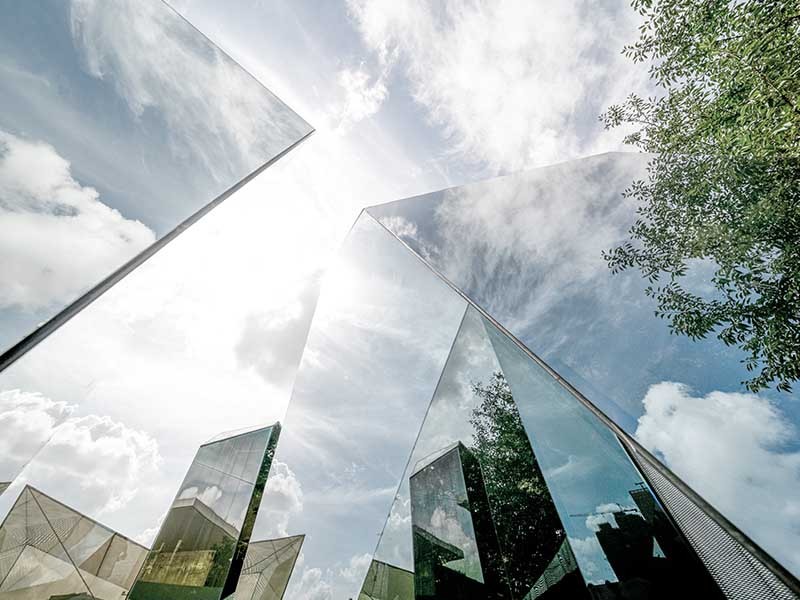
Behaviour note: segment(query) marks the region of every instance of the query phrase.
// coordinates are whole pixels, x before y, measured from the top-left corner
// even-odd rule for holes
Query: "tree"
[[[636,130],[624,140],[653,155],[646,180],[635,181],[624,193],[638,201],[638,215],[627,242],[603,254],[614,272],[637,267],[649,281],[647,292],[657,303],[656,315],[669,320],[672,331],[698,339],[714,334],[726,344],[739,346],[747,354],[743,364],[754,374],[745,384],[752,392],[773,385],[787,392],[800,374],[800,4],[797,0],[633,0],[632,5],[644,17],[639,40],[623,52],[636,62],[651,61],[650,76],[660,94],[647,98],[631,94],[624,103],[610,107],[601,117],[607,128],[628,125]]]
[[[522,597],[527,593],[556,554],[566,536],[524,429],[510,389],[502,373],[497,371],[486,384],[479,382],[472,385],[473,392],[482,401],[473,411],[470,421],[474,429],[474,440],[470,448],[480,464],[495,527],[503,553],[508,562],[504,565],[514,597]]]

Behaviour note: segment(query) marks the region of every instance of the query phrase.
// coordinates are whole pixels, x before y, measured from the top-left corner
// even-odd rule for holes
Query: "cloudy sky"
[[[596,115],[631,91],[648,92],[646,72],[620,56],[621,45],[636,38],[637,16],[625,2],[423,1],[175,0],[172,6],[316,129],[315,134],[0,376],[0,423],[16,435],[0,438],[0,481],[23,471],[17,486],[27,481],[138,540],[149,543],[198,445],[220,431],[283,419],[311,427],[307,413],[320,403],[354,402],[354,391],[386,399],[390,408],[403,400],[404,373],[374,373],[356,389],[339,361],[369,358],[379,339],[414,367],[418,378],[404,392],[429,401],[461,317],[459,310],[432,310],[423,296],[411,302],[417,325],[379,306],[427,277],[409,263],[381,279],[363,275],[391,250],[377,250],[362,266],[333,261],[334,278],[323,275],[362,207],[583,156],[621,149],[622,131],[604,132]],[[49,35],[34,54],[20,37],[2,35],[1,83],[21,118],[0,122],[0,232],[21,232],[17,218],[30,226],[21,240],[0,234],[2,253],[24,250],[13,268],[0,264],[0,326],[17,336],[41,317],[41,309],[79,291],[70,285],[78,274],[92,281],[164,232],[161,209],[192,195],[180,187],[192,173],[192,190],[208,190],[244,170],[248,159],[275,151],[251,149],[268,135],[250,122],[276,123],[268,97],[239,71],[220,67],[186,70],[171,58],[209,57],[192,34],[159,36],[158,7],[131,11],[134,3],[75,0],[65,6],[59,36]],[[542,347],[618,411],[626,426],[698,489],[705,491],[763,544],[799,571],[800,463],[795,426],[799,412],[794,398],[743,394],[729,355],[713,353],[723,367],[713,372],[688,369],[673,349],[652,359],[661,366],[627,385],[615,385],[606,361],[586,359],[592,348],[570,348],[551,326]],[[321,464],[291,464],[279,453],[270,486],[273,510],[258,520],[262,535],[304,534],[321,507],[342,506],[343,487],[375,525],[334,561],[307,539],[293,585],[309,598],[325,598],[360,581],[385,520],[416,431],[388,446],[382,473],[359,471],[369,455],[347,444],[333,422],[294,441],[287,435],[281,453],[316,435],[321,448],[342,452],[328,468],[336,482],[319,477]],[[559,200],[559,194],[580,202],[575,182],[555,188],[516,225],[555,224],[517,232],[509,254],[488,254],[489,259],[539,256],[559,284],[596,282],[596,263],[584,257],[624,231],[624,211],[610,212],[611,221],[598,228],[595,214]],[[100,86],[117,111],[112,123],[94,124],[90,156],[74,150],[93,115],[68,106],[58,113],[45,103],[81,86]],[[459,209],[492,226],[506,228],[521,201],[518,194],[500,193],[506,215],[492,220],[493,205],[470,193],[451,199],[443,221],[455,237],[470,226]],[[559,302],[556,297],[525,298],[505,281],[508,303],[490,307],[522,338]],[[285,412],[321,285],[325,291],[295,392],[296,408]],[[583,242],[570,249],[571,269],[546,249],[570,236]],[[71,62],[66,83],[42,67],[56,54]],[[36,129],[43,110],[55,114],[59,127]],[[131,136],[133,126],[161,132],[161,139]],[[120,178],[128,165],[142,165],[134,182]],[[330,345],[335,332],[354,343],[344,350]],[[159,50],[150,54],[130,50],[158,39]],[[637,352],[618,343],[618,365]],[[766,506],[757,498],[765,485],[776,490]],[[71,256],[102,257],[97,264],[73,260]],[[324,383],[329,394],[320,400],[313,387]],[[431,282],[428,301],[441,291]],[[525,342],[539,352],[533,333]],[[19,8],[21,24],[33,19]],[[645,305],[637,315],[652,319]]]

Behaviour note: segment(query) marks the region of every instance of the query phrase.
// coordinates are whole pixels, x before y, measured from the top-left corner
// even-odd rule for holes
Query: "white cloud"
[[[368,553],[352,556],[347,566],[340,569],[339,575],[346,580],[357,584],[361,584],[371,563],[372,555]]]
[[[251,313],[248,317],[235,351],[242,366],[255,369],[268,383],[291,383],[301,358],[319,294],[319,275],[312,275],[304,287],[298,291],[296,298],[285,305],[275,307],[271,310]]]
[[[302,577],[292,579],[287,597],[296,598],[299,600],[331,600],[333,597],[333,589],[331,585],[327,580],[322,570],[318,568],[307,568],[303,568]]]
[[[414,97],[451,136],[461,154],[500,169],[516,169],[619,146],[619,132],[604,134],[596,116],[611,102],[621,100],[631,91],[640,91],[646,84],[646,72],[621,56],[622,45],[634,41],[639,17],[625,2],[601,4],[586,2],[534,2],[530,0],[451,0],[434,4],[418,0],[402,3],[391,0],[349,0],[349,8],[368,48],[372,49],[385,66],[397,60],[403,68]]]
[[[378,112],[382,104],[388,96],[388,90],[386,84],[386,71],[382,72],[373,82],[370,74],[361,64],[358,68],[344,68],[338,73],[337,81],[344,93],[344,99],[341,107],[338,112],[339,128],[345,129],[355,123],[371,116]]]
[[[110,79],[135,115],[141,116],[149,109],[156,109],[168,123],[170,139],[177,154],[201,161],[206,169],[220,181],[228,181],[254,169],[308,132],[309,128],[275,97],[217,48],[198,36],[181,17],[158,2],[130,2],[119,0],[72,0],[71,23],[74,41],[84,55],[88,71],[95,77]]]
[[[0,437],[0,481],[11,481],[20,470],[51,437],[58,426],[71,415],[75,407],[63,402],[56,402],[40,394],[14,389],[0,392],[0,429],[3,433]]]
[[[130,220],[103,203],[95,189],[83,186],[72,177],[69,163],[48,144],[28,140],[0,131],[0,257],[0,309],[15,306],[32,310],[67,301],[155,241],[154,232],[138,221]]]
[[[703,397],[694,396],[688,387],[678,383],[663,382],[650,387],[644,399],[645,414],[639,419],[636,436],[647,448],[663,457],[667,465],[704,497],[791,570],[800,574],[800,452],[786,450],[784,445],[794,439],[796,431],[779,409],[766,398],[751,394],[715,391]]]
[[[58,499],[72,503],[73,498],[80,498],[79,510],[98,517],[122,509],[136,496],[140,486],[157,471],[161,462],[158,445],[149,434],[131,428],[106,416],[88,415],[80,417],[71,417],[55,429],[50,440],[20,474],[20,479],[29,482]]]

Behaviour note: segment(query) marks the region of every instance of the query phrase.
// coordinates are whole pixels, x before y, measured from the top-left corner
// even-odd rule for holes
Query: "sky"
[[[325,385],[331,395],[315,402],[353,403],[355,390],[402,404],[403,373],[381,373],[355,389],[335,361],[369,358],[378,340],[390,340],[415,368],[415,411],[431,398],[461,316],[435,302],[436,284],[414,303],[419,326],[379,308],[402,291],[402,281],[427,282],[422,264],[406,263],[382,277],[366,275],[390,249],[341,261],[336,254],[362,208],[517,171],[623,148],[623,131],[604,131],[597,115],[632,91],[651,92],[645,66],[630,63],[619,50],[635,39],[638,15],[624,2],[422,1],[174,0],[172,6],[315,129],[312,135],[0,376],[0,423],[16,435],[0,439],[0,481],[22,472],[14,486],[28,482],[144,544],[150,542],[198,446],[221,431],[280,421],[307,424],[303,413],[315,407],[314,385]],[[73,138],[93,119],[89,104],[79,117],[55,111],[61,125],[45,132],[0,121],[0,226],[20,230],[11,220],[23,213],[35,232],[12,246],[24,249],[16,273],[0,265],[0,275],[18,283],[22,273],[46,274],[17,286],[0,286],[0,325],[19,336],[41,317],[42,309],[78,293],[71,283],[78,274],[90,283],[162,233],[166,226],[146,219],[171,204],[152,200],[178,161],[206,202],[209,179],[227,180],[248,167],[224,167],[218,158],[269,156],[247,148],[268,134],[248,125],[270,97],[240,73],[182,69],[169,58],[196,56],[196,35],[154,37],[141,14],[129,8],[139,3],[74,0],[64,8],[61,34],[41,43],[51,54],[70,55],[75,90],[102,87],[104,100],[117,108],[112,123],[91,124],[93,143],[80,145]],[[552,351],[552,358],[616,407],[629,429],[693,485],[736,500],[727,510],[746,516],[765,487],[777,490],[752,528],[767,532],[760,541],[800,570],[796,549],[800,463],[795,430],[799,410],[787,400],[744,394],[731,374],[682,378],[680,355],[659,357],[667,377],[636,380],[636,385],[611,387],[600,369],[580,371],[580,354]],[[344,444],[336,464],[352,477],[344,487],[364,493],[348,500],[376,523],[337,560],[316,560],[325,550],[306,541],[297,569],[297,597],[326,598],[362,579],[389,508],[417,432],[398,427],[407,438],[396,440],[379,475],[355,467],[373,457]],[[596,263],[583,258],[624,230],[624,210],[600,229],[592,212],[580,208],[579,180],[553,189],[520,226],[540,223],[538,228],[516,230],[512,250],[553,263],[546,250],[568,235],[586,241],[571,252],[580,260],[552,271],[559,281],[596,282]],[[284,429],[265,507],[256,529],[265,536],[303,533],[319,510],[340,503],[342,490],[319,476],[321,464],[291,465],[281,456],[299,443]],[[45,101],[54,77],[30,74],[53,56],[31,53],[21,40],[3,35],[2,82],[26,79],[30,97]],[[499,228],[514,220],[514,193],[484,199],[467,194],[452,201],[448,232],[464,231],[470,212]],[[537,297],[514,322],[512,305],[485,306],[520,337],[558,300]],[[140,60],[130,61],[131,47],[158,39],[171,45]],[[16,109],[34,124],[48,107],[20,99]],[[147,176],[128,183],[116,174],[143,159]],[[167,201],[184,201],[187,177],[171,179]],[[327,429],[318,432],[320,449],[344,441]],[[129,134],[131,128],[162,132],[156,144]],[[115,233],[82,250],[87,231]],[[353,348],[330,346],[337,328]],[[76,215],[58,243],[63,214]],[[40,235],[43,213],[58,230]],[[303,349],[322,287],[323,291],[305,355]],[[47,178],[36,177],[31,165],[46,165]],[[72,257],[103,257],[97,265]],[[208,114],[209,107],[226,106],[224,114]],[[555,327],[547,338],[558,351]],[[536,335],[524,340],[537,352]],[[13,485],[0,504],[15,496]]]

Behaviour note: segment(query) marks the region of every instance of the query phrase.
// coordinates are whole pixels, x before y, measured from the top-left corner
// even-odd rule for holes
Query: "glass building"
[[[147,552],[146,548],[30,486],[26,485],[0,527],[0,599],[37,600],[79,598],[117,599],[125,597],[145,559]]]
[[[129,598],[143,600],[193,598],[222,599],[234,593],[245,565],[249,542],[280,432],[280,424],[212,441],[201,446],[173,502],[131,591]]]

